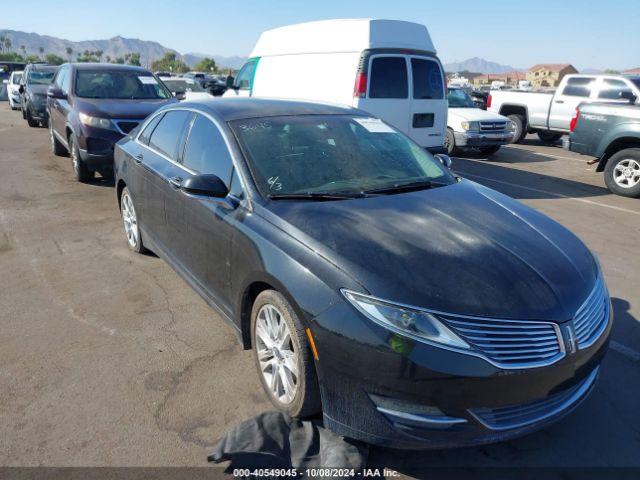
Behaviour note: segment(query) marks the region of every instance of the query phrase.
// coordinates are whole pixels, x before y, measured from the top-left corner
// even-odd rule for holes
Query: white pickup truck
[[[617,75],[592,75],[572,74],[564,77],[554,92],[498,91],[492,91],[487,101],[487,110],[509,117],[515,125],[514,143],[520,142],[529,132],[536,132],[540,139],[547,143],[554,143],[563,135],[569,133],[571,120],[578,105],[584,102],[615,102],[628,103],[632,95],[640,99],[640,78]]]

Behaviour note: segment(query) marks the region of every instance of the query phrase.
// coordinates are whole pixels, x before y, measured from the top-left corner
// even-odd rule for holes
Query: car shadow
[[[469,158],[457,157],[453,159],[452,169],[460,176],[479,183],[518,199],[539,199],[565,197],[577,198],[609,196],[613,195],[606,188],[569,179],[552,176],[537,172],[533,172],[517,169],[487,161],[479,161]],[[510,163],[520,163],[519,159]]]
[[[88,182],[88,184],[100,187],[114,188],[115,186],[115,182],[113,177],[107,177],[97,176],[95,179],[90,182]]]

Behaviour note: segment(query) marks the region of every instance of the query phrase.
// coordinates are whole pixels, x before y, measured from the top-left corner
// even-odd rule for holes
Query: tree
[[[4,44],[6,37],[4,36],[0,36],[0,53],[4,51]]]
[[[96,57],[97,57],[99,61],[102,61],[102,57],[104,53],[102,50],[96,50],[97,51],[93,52],[95,56]]]
[[[108,55],[106,55],[105,59],[107,63],[111,63],[112,60],[110,56]]]
[[[43,48],[42,46],[38,48],[38,50],[40,54],[41,58],[43,56],[44,52],[44,46]]]
[[[51,65],[60,65],[66,62],[65,61],[62,57],[52,53],[49,54],[46,54],[44,58],[47,63]]]
[[[0,53],[0,61],[8,61],[25,62],[24,58],[15,52],[7,52],[5,53]]]
[[[26,46],[21,44],[20,49],[22,52],[22,56],[26,58]]]
[[[603,72],[606,74],[620,74],[620,72],[619,70],[611,69],[607,69]]]
[[[214,73],[218,71],[218,68],[214,59],[206,57],[201,60],[194,66],[194,70],[210,72]]]
[[[172,52],[168,52],[160,59],[156,60],[151,63],[151,69],[155,71],[169,71],[177,73],[183,73],[189,71],[188,67],[182,60],[177,58],[176,53]]]
[[[140,57],[140,53],[130,53],[129,55],[128,53],[128,58],[127,63],[134,66],[141,66]]]
[[[73,48],[71,47],[66,47],[66,49],[65,50],[69,60],[70,62],[72,57],[73,52]]]
[[[40,61],[41,60],[38,56],[34,54],[30,54],[25,58],[25,62],[28,63],[35,63]]]
[[[5,38],[4,43],[7,50],[9,52],[11,51],[12,43],[11,39],[7,38]]]

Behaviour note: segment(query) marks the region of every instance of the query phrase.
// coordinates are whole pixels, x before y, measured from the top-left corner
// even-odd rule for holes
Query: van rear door
[[[373,54],[369,59],[367,82],[367,93],[355,99],[355,106],[368,112],[382,119],[404,133],[409,134],[409,112],[411,108],[411,102],[409,94],[409,68],[406,56],[399,54]]]
[[[426,147],[438,147],[443,145],[445,128],[447,121],[447,105],[445,97],[443,72],[437,59],[420,56],[411,56],[409,60],[411,73],[411,103],[409,123],[409,136],[420,145]]]

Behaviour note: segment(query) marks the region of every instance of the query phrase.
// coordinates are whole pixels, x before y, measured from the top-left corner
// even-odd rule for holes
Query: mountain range
[[[495,74],[511,72],[521,70],[508,65],[504,65],[493,62],[477,57],[458,62],[447,63],[443,65],[446,72],[464,72],[462,71],[490,74]]]
[[[183,55],[173,49],[164,46],[157,42],[123,37],[119,36],[103,40],[72,41],[50,36],[5,29],[0,29],[0,35],[10,39],[11,43],[11,50],[22,54],[24,45],[26,54],[40,55],[40,47],[45,54],[52,53],[69,60],[75,60],[76,56],[86,50],[103,52],[103,58],[109,56],[113,58],[120,57],[128,53],[140,53],[141,63],[145,66],[149,66],[151,62],[162,57],[168,52],[172,52],[182,57],[186,64],[192,67],[204,57],[213,58],[219,66],[237,69],[244,63],[245,57],[236,56],[230,57],[213,54],[189,53]],[[70,57],[67,53],[67,48],[72,48],[72,53]]]

